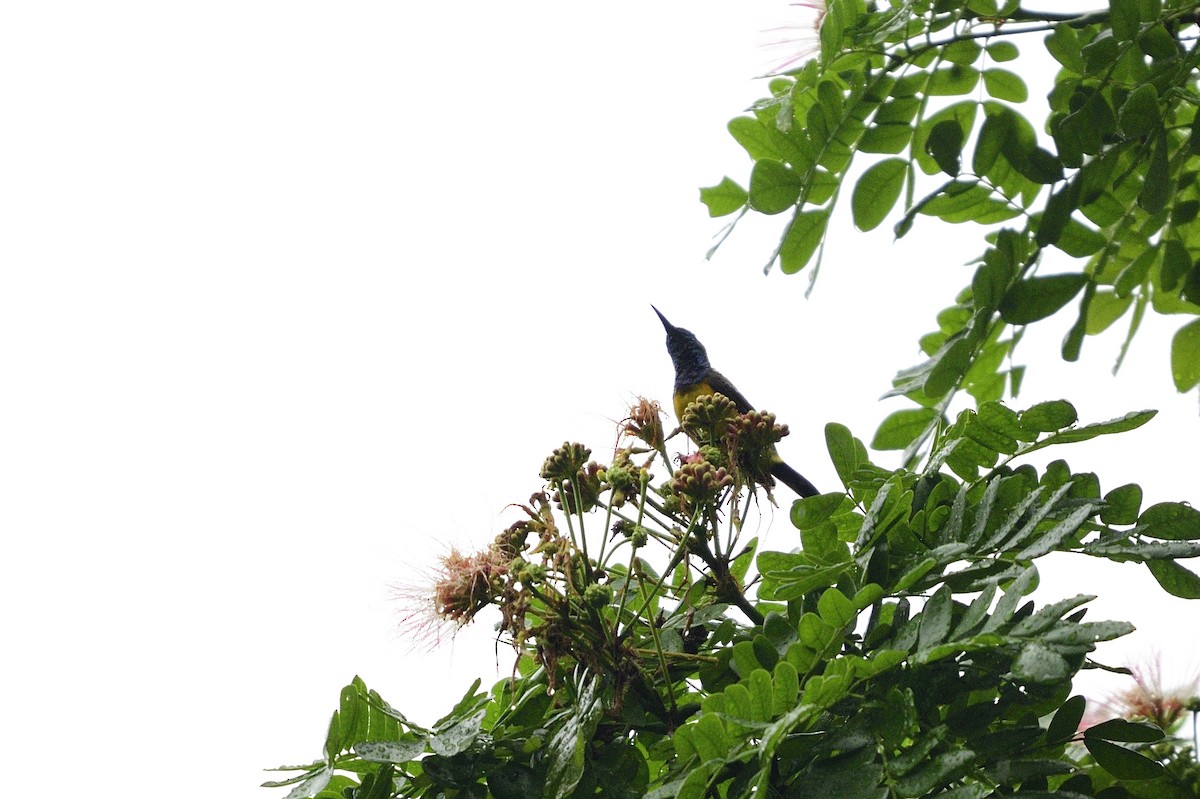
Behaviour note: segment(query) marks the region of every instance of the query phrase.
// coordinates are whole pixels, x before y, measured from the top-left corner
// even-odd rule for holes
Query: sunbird
[[[690,403],[700,397],[717,393],[723,395],[733,402],[739,413],[748,413],[753,407],[739,390],[725,377],[711,366],[705,347],[692,332],[672,325],[660,311],[652,305],[667,332],[666,345],[675,370],[673,401],[676,417],[682,422],[685,410]],[[812,497],[820,493],[812,483],[784,462],[772,446],[770,474],[802,497]]]

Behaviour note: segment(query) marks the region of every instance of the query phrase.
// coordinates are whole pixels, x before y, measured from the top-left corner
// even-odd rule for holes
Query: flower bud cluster
[[[729,423],[739,416],[736,406],[732,400],[721,394],[717,393],[699,397],[687,406],[681,419],[681,428],[691,439],[701,445],[715,444],[724,440]]]
[[[734,483],[734,477],[723,467],[718,467],[697,454],[689,457],[675,474],[671,484],[672,491],[680,499],[680,512],[689,515],[697,508],[714,502],[723,490]]]
[[[726,444],[748,482],[764,485],[769,488],[774,482],[770,472],[776,458],[775,444],[788,434],[787,425],[776,424],[774,414],[763,411],[751,410],[738,416],[730,422],[726,432]]]
[[[643,526],[624,519],[618,519],[612,526],[612,532],[614,535],[620,535],[629,540],[634,549],[644,547],[648,541],[649,535],[648,529]]]
[[[777,459],[775,444],[788,434],[787,426],[776,423],[774,414],[756,410],[739,413],[734,402],[727,397],[718,393],[699,397],[688,405],[684,412],[680,427],[700,446],[691,462],[703,461],[715,469],[723,469],[727,477],[726,484],[774,486],[771,470]],[[679,496],[679,510],[685,513],[703,499],[703,490],[687,481],[680,482],[678,474],[671,487]],[[688,498],[677,489],[684,484],[691,493]]]

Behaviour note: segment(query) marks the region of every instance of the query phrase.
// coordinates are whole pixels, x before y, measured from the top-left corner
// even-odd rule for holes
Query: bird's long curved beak
[[[669,333],[676,328],[674,327],[656,307],[652,305],[652,308],[659,318],[665,329]]]

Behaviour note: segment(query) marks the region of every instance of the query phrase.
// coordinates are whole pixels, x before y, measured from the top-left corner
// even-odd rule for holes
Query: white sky
[[[417,721],[432,722],[480,675],[487,685],[508,672],[486,629],[469,630],[433,654],[413,654],[398,632],[389,585],[421,582],[439,552],[481,546],[514,519],[504,508],[536,491],[541,459],[565,438],[587,442],[603,460],[626,402],[640,393],[667,401],[672,376],[651,302],[704,340],[716,365],[792,428],[783,453],[823,489],[836,486],[822,443],[825,421],[843,421],[865,440],[892,405],[877,403],[895,370],[918,361],[916,341],[968,277],[978,231],[927,222],[895,245],[885,227],[867,236],[838,225],[812,300],[802,298],[808,278],[760,274],[781,220],[749,220],[711,264],[702,258],[719,226],[697,201],[697,187],[748,175],[748,162],[723,125],[766,90],[749,79],[766,65],[762,29],[788,21],[786,5],[686,0],[598,5],[559,3],[324,4],[281,2],[7,4],[0,24],[0,375],[0,527],[3,531],[4,732],[10,789],[76,777],[99,794],[267,797],[260,768],[316,759],[339,688],[357,674]],[[1175,319],[1139,340],[1120,379],[1108,375],[1119,339],[1089,340],[1078,366],[1050,358],[1071,320],[1064,316],[1029,336],[1020,356],[1033,362],[1021,404],[1070,394],[1087,422],[1153,406],[1164,414],[1115,450],[1099,442],[1047,454],[1100,473],[1105,489],[1139,480],[1151,501],[1195,497],[1193,475],[1171,470],[1197,451],[1197,399],[1173,394],[1165,345]],[[1197,661],[1197,605],[1166,598],[1141,566],[1107,567],[1075,558],[1046,565],[1045,597],[1099,592],[1093,618],[1131,618],[1143,629],[1107,659],[1159,648],[1171,662]],[[771,547],[789,549],[795,540],[782,510],[762,523]]]

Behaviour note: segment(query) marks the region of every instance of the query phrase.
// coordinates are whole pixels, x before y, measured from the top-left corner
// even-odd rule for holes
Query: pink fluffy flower
[[[800,0],[789,4],[795,8],[808,9],[801,14],[805,19],[799,23],[785,25],[770,29],[766,32],[776,37],[762,45],[771,54],[772,58],[783,58],[771,65],[767,74],[780,74],[803,64],[820,50],[820,28],[827,11],[826,0]]]
[[[1089,707],[1089,711],[1080,725],[1081,730],[1111,718],[1152,722],[1169,733],[1179,725],[1185,714],[1196,707],[1200,674],[1182,684],[1167,687],[1164,681],[1160,657],[1156,656],[1130,668],[1134,685],[1122,691],[1113,693]]]

